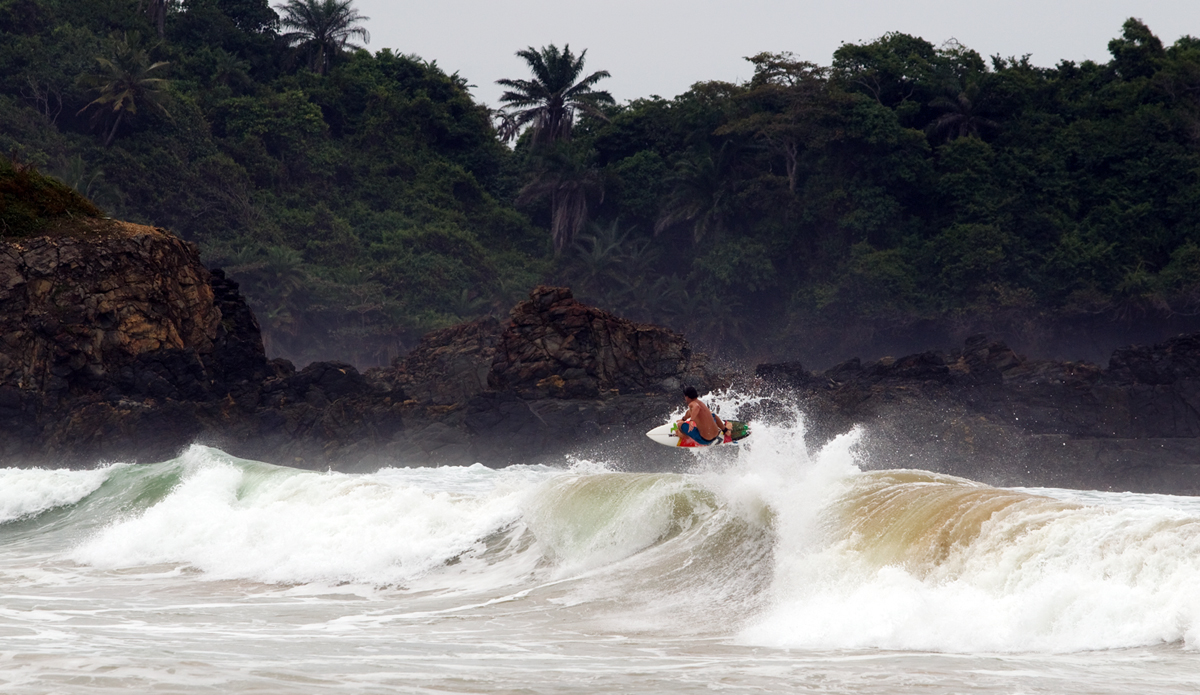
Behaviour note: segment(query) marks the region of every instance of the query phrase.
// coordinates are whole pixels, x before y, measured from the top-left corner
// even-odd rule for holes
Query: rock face
[[[160,229],[110,220],[76,221],[73,233],[9,241],[0,246],[0,435],[0,454],[7,460],[57,464],[100,458],[136,459],[169,456],[185,441],[202,436],[222,414],[216,407],[207,419],[200,404],[253,401],[259,383],[275,372],[264,356],[258,325],[233,284],[203,267],[193,246]]]
[[[63,393],[73,386],[84,388],[110,380],[110,376],[147,354],[167,350],[189,351],[193,354],[212,354],[221,318],[205,268],[195,262],[196,249],[160,230],[114,221],[103,238],[41,236],[7,243],[0,251],[0,334],[4,342],[0,363],[0,383],[51,393]]]
[[[1106,370],[1094,364],[1027,360],[1000,343],[978,336],[968,339],[962,350],[924,353],[863,364],[854,359],[820,373],[810,373],[795,363],[758,365],[756,375],[779,392],[803,400],[814,419],[813,435],[817,440],[861,424],[866,431],[864,450],[875,467],[916,467],[953,473],[996,484],[1033,484],[1097,487],[1192,494],[1200,493],[1200,335],[1184,335],[1154,346],[1135,346],[1115,351]]]
[[[537,462],[556,459],[591,442],[642,433],[681,407],[680,386],[693,385],[703,393],[729,384],[682,337],[660,327],[634,323],[577,302],[566,288],[538,287],[504,319],[488,318],[430,333],[403,361],[362,374],[343,362],[314,363],[299,371],[285,360],[266,360],[257,322],[230,279],[202,266],[193,247],[160,229],[90,218],[65,233],[4,242],[0,249],[0,464],[90,465],[100,460],[151,461],[168,459],[193,442],[213,444],[234,455],[301,467],[358,470],[388,465]],[[762,365],[739,387],[763,391],[757,412],[740,412],[741,418],[769,418],[783,400],[803,403],[811,439],[822,440],[859,425],[865,429],[862,451],[869,466],[939,469],[996,484],[1041,484],[1200,494],[1200,338],[1199,334],[1115,351],[1106,369],[1093,364],[1027,360],[1000,343],[978,336],[950,353],[929,352],[866,363],[854,359],[817,374],[795,363]]]
[[[83,466],[99,460],[150,461],[168,459],[193,442],[210,443],[238,456],[303,467],[355,469],[391,465],[531,462],[554,456],[606,433],[661,420],[680,401],[679,387],[684,381],[705,389],[721,383],[681,337],[659,327],[635,324],[576,302],[565,288],[539,287],[503,321],[490,318],[431,333],[411,355],[389,368],[361,374],[351,365],[334,362],[315,363],[298,372],[289,362],[265,358],[258,324],[231,280],[202,266],[193,247],[160,229],[95,219],[94,232],[5,242],[0,254],[0,462]]]
[[[531,299],[514,308],[509,326],[499,340],[488,384],[496,390],[510,390],[525,398],[596,398],[604,394],[652,392],[678,393],[683,381],[703,381],[708,378],[703,368],[704,361],[693,354],[681,337],[662,327],[631,322],[577,302],[568,288],[538,287],[531,294]]]
[[[368,375],[406,393],[404,416],[414,425],[408,435],[409,457],[437,463],[466,458],[498,463],[529,462],[611,433],[649,429],[681,404],[680,388],[684,383],[707,391],[730,382],[709,370],[705,356],[693,352],[684,338],[659,326],[635,323],[577,302],[567,288],[539,286],[512,310],[508,322],[486,319],[430,333],[401,363]]]

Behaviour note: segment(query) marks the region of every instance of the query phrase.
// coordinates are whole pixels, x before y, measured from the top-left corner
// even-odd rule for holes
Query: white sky
[[[1108,61],[1107,42],[1118,36],[1125,18],[1140,17],[1167,46],[1183,35],[1200,36],[1200,0],[1011,0],[987,3],[940,0],[847,0],[819,2],[808,0],[556,0],[356,0],[355,6],[369,18],[370,51],[385,48],[435,61],[448,73],[458,72],[474,86],[475,97],[494,106],[501,91],[495,79],[529,77],[523,62],[513,54],[524,47],[569,44],[575,52],[587,48],[586,73],[606,69],[613,77],[600,83],[620,102],[656,94],[670,99],[701,80],[745,81],[753,73],[744,57],[764,51],[790,51],[802,59],[828,66],[834,50],[843,42],[862,43],[892,30],[920,36],[938,46],[951,37],[984,55],[1018,56],[1029,52],[1035,65],[1052,66],[1062,59]]]

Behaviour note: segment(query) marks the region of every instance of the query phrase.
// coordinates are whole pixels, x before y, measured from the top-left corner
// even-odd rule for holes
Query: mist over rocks
[[[784,398],[801,400],[809,417],[811,439],[818,442],[860,424],[866,433],[862,447],[867,465],[876,468],[917,468],[945,472],[997,485],[1044,485],[1186,494],[1200,494],[1200,334],[1180,336],[1152,346],[1133,346],[1115,350],[1106,369],[1091,363],[1025,359],[1002,342],[979,335],[968,338],[962,348],[946,352],[934,351],[864,363],[854,358],[822,372],[809,372],[797,363],[761,364],[754,371],[767,391]]]
[[[316,362],[298,371],[289,361],[267,359],[258,323],[232,280],[202,265],[194,247],[161,229],[95,218],[70,233],[4,241],[0,249],[0,456],[7,465],[89,466],[99,461],[160,461],[194,442],[214,445],[234,455],[298,467],[366,471],[383,465],[506,464],[554,461],[589,444],[633,439],[679,408],[683,384],[706,392],[733,384],[765,396],[756,409],[740,417],[771,417],[773,406],[800,401],[813,444],[862,425],[864,465],[878,468],[913,467],[948,472],[995,484],[1036,484],[1200,493],[1200,335],[1183,335],[1156,345],[1119,348],[1105,367],[1089,363],[1026,359],[998,341],[977,335],[950,352],[931,351],[867,362],[855,358],[818,373],[793,363],[759,365],[752,375],[720,374],[682,336],[659,326],[635,323],[577,301],[568,288],[538,286],[503,319],[490,317],[428,333],[414,350],[388,367],[361,372],[346,362]]]
[[[258,323],[232,280],[202,265],[194,247],[161,229],[97,219],[95,233],[5,241],[0,260],[0,454],[8,464],[86,466],[102,460],[147,462],[168,459],[193,442],[209,444],[239,456],[299,467],[363,470],[385,465],[469,464],[479,461],[492,465],[555,459],[581,443],[631,428],[647,429],[680,403],[679,388],[686,383],[707,390],[726,384],[679,335],[661,327],[631,322],[577,302],[567,288],[536,287],[505,322],[492,317],[430,333],[410,354],[389,367],[361,373],[349,363],[317,362],[298,371],[287,360],[267,360]]]

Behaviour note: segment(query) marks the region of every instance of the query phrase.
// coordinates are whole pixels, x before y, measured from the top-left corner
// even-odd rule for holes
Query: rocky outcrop
[[[659,327],[632,323],[577,302],[565,288],[539,287],[503,321],[491,317],[429,334],[411,354],[391,367],[360,374],[351,364],[317,362],[298,372],[288,361],[266,359],[258,324],[231,280],[202,266],[193,247],[160,229],[96,219],[94,233],[37,237],[7,243],[0,253],[0,451],[3,462],[54,465],[90,464],[98,460],[154,461],[169,458],[192,442],[210,443],[238,456],[303,467],[355,469],[391,465],[531,462],[554,456],[604,434],[657,421],[679,402],[679,386],[686,381],[705,389],[720,382],[680,336]]]
[[[71,232],[5,241],[0,248],[0,463],[87,466],[99,460],[150,461],[168,459],[192,442],[210,443],[238,456],[303,467],[359,470],[386,465],[537,462],[558,459],[590,442],[623,438],[622,461],[636,459],[637,436],[681,407],[679,387],[690,384],[705,392],[730,384],[678,335],[660,327],[627,321],[576,301],[567,288],[538,287],[504,319],[489,318],[429,333],[415,350],[388,368],[359,373],[351,364],[322,361],[297,371],[288,361],[266,359],[257,322],[231,279],[203,267],[193,247],[160,229],[92,218],[72,221]],[[853,359],[817,374],[795,363],[762,365],[739,386],[765,395],[743,418],[786,417],[794,400],[803,404],[809,436],[817,442],[857,426],[865,431],[862,448],[867,466],[937,469],[997,484],[1044,484],[1200,494],[1200,335],[1186,335],[1155,345],[1116,350],[1105,369],[1090,363],[1028,360],[1001,343],[976,335],[960,349],[866,362]],[[663,451],[653,451],[652,465],[661,465]]]
[[[619,432],[647,430],[680,405],[680,389],[685,383],[707,391],[730,382],[711,372],[703,355],[694,353],[684,338],[662,327],[635,323],[578,302],[567,288],[539,286],[511,311],[508,322],[488,318],[428,334],[408,356],[388,370],[373,371],[368,376],[405,393],[404,412],[410,423],[408,456],[435,463],[474,459],[500,464],[540,460],[575,448],[594,439]]]
[[[655,392],[677,393],[684,381],[702,382],[708,379],[705,358],[693,354],[686,341],[668,329],[653,325],[635,323],[579,303],[567,288],[537,287],[531,294],[531,299],[514,307],[508,327],[498,343],[488,385],[497,390],[508,390],[527,398],[597,398],[604,394]]]
[[[432,408],[452,407],[466,402],[489,388],[489,379],[497,345],[505,326],[492,316],[426,334],[414,350],[387,370],[378,370],[373,373],[393,383],[405,393],[409,404]]]
[[[996,484],[1044,484],[1200,494],[1200,335],[1184,335],[1153,346],[1135,346],[1115,351],[1106,369],[1090,363],[1027,360],[999,342],[975,335],[959,351],[924,353],[866,363],[854,359],[816,374],[795,363],[758,365],[755,375],[778,393],[804,402],[812,421],[812,436],[819,441],[858,424],[865,432],[864,452],[875,467],[914,467],[945,471]]]
[[[219,429],[222,420],[236,420],[224,400],[239,409],[256,404],[261,383],[277,371],[266,359],[254,317],[231,282],[201,265],[195,247],[160,229],[111,220],[73,220],[69,232],[8,240],[0,249],[0,453],[6,460],[58,464],[101,458],[142,459],[170,456],[187,442]]]
[[[106,226],[103,237],[43,236],[9,242],[0,250],[0,335],[5,343],[0,358],[0,383],[51,393],[62,393],[74,386],[85,388],[103,381],[146,354],[168,350],[191,351],[194,355],[211,353],[221,319],[205,269],[196,262],[195,248],[157,229],[132,224],[97,220],[94,224]]]

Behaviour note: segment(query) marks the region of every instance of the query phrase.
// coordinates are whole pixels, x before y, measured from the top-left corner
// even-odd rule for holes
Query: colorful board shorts
[[[697,427],[692,423],[688,421],[684,421],[679,426],[679,431],[682,435],[686,435],[702,445],[710,445],[722,438],[722,433],[711,439],[706,439],[701,436]]]

